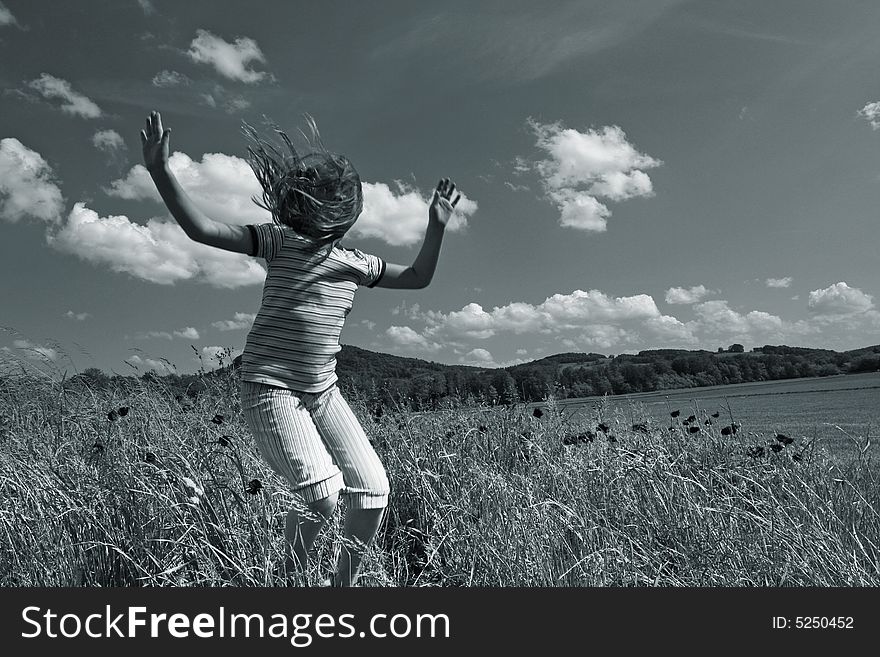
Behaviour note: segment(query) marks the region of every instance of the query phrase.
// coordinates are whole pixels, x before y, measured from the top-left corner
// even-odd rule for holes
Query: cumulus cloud
[[[809,310],[816,315],[827,316],[836,316],[863,313],[874,308],[872,296],[863,292],[859,288],[849,287],[846,282],[838,282],[826,288],[809,292],[808,305]]]
[[[270,221],[270,214],[252,202],[252,197],[260,197],[262,190],[247,161],[241,158],[220,153],[205,153],[198,162],[181,152],[174,152],[169,159],[170,168],[194,202],[209,216],[223,222],[240,225]],[[427,222],[429,198],[424,197],[419,190],[398,184],[396,192],[383,183],[363,182],[364,210],[350,231],[352,237],[380,239],[391,245],[403,246],[415,244],[423,238]],[[137,164],[122,178],[115,180],[104,190],[108,195],[125,199],[162,201],[145,166]],[[476,202],[462,195],[448,226],[449,231],[461,231],[466,227],[468,218],[479,208]]]
[[[422,335],[418,333],[411,328],[406,326],[390,326],[385,333],[395,347],[413,351],[435,351],[439,349],[440,345],[430,341]]]
[[[179,330],[174,331],[175,338],[176,337],[192,340],[198,340],[200,336],[198,331],[193,327],[186,327]]]
[[[691,324],[694,329],[720,338],[733,337],[740,337],[744,338],[777,334],[783,329],[783,321],[777,316],[761,311],[753,311],[743,314],[731,308],[726,300],[713,300],[700,303],[694,306],[694,310],[697,320]]]
[[[766,286],[772,288],[788,288],[793,281],[793,277],[785,277],[781,278],[768,278],[764,281]]]
[[[117,151],[126,149],[126,145],[121,135],[117,131],[110,129],[97,131],[93,136],[92,141],[93,145],[98,149],[105,152],[112,153]]]
[[[857,111],[857,115],[866,119],[874,130],[880,129],[880,100],[866,104],[861,110]]]
[[[138,333],[134,336],[137,340],[160,339],[173,340],[173,337],[171,333],[167,331],[147,331]]]
[[[141,332],[135,335],[135,339],[141,340],[152,339],[161,339],[172,340],[175,338],[179,338],[192,340],[196,340],[200,339],[200,335],[197,329],[190,327],[186,327],[172,332],[166,331],[153,331]]]
[[[364,205],[362,213],[350,231],[353,236],[367,238],[377,238],[389,244],[397,246],[408,246],[419,242],[423,238],[427,222],[430,197],[424,197],[419,190],[404,185],[398,182],[396,192],[384,183],[375,183],[363,182]],[[478,208],[477,203],[462,194],[446,229],[453,232],[464,230],[468,219]]]
[[[428,311],[422,316],[428,326],[424,334],[433,339],[465,340],[485,340],[502,331],[517,333],[552,333],[571,330],[581,330],[588,326],[626,322],[642,322],[649,319],[662,317],[652,297],[644,294],[627,297],[611,297],[598,290],[583,291],[576,290],[570,294],[554,294],[538,305],[521,302],[513,302],[487,311],[478,303],[469,303],[460,310],[447,313]]]
[[[123,361],[137,369],[145,369],[152,370],[161,375],[170,374],[174,372],[175,368],[169,361],[162,359],[156,359],[148,357],[142,357],[136,354]]]
[[[13,340],[13,346],[18,349],[24,352],[25,357],[32,360],[48,361],[56,361],[59,355],[56,349],[33,343],[27,340],[21,339]]]
[[[224,289],[263,283],[266,271],[254,260],[245,256],[206,246],[190,240],[176,223],[151,219],[144,225],[134,223],[124,216],[101,217],[82,202],[75,204],[62,228],[47,237],[50,245],[61,251],[73,254],[94,264],[109,266],[113,271],[127,273],[139,279],[161,284],[172,284],[181,280],[196,280]]]
[[[88,312],[76,313],[72,310],[68,310],[64,316],[71,319],[78,321],[83,321],[89,318],[91,316]]]
[[[191,80],[185,75],[173,70],[162,70],[153,77],[152,82],[153,86],[164,88],[187,85],[191,84]]]
[[[73,90],[69,82],[46,73],[42,73],[41,77],[29,82],[28,86],[36,91],[47,99],[56,99],[61,101],[60,109],[66,113],[85,118],[98,118],[104,115],[96,103],[85,96]]]
[[[0,141],[0,219],[13,223],[27,217],[39,220],[49,224],[54,224],[61,221],[64,203],[61,191],[56,183],[52,169],[40,154],[26,147],[16,138],[5,138]]]
[[[174,152],[169,159],[169,167],[189,196],[203,212],[216,220],[238,225],[270,221],[272,215],[252,202],[252,197],[261,195],[262,190],[249,165],[244,159],[220,153],[205,153],[200,163],[181,152]],[[108,195],[128,200],[153,200],[161,203],[161,199],[149,174],[143,165],[138,164],[131,168],[125,177],[112,181],[109,187],[104,190]]]
[[[480,367],[495,368],[497,365],[492,354],[488,350],[481,348],[475,348],[463,355],[458,361],[462,364]]]
[[[224,320],[213,322],[211,326],[221,331],[228,331],[246,329],[250,328],[256,316],[256,314],[236,312],[232,320]]]
[[[208,364],[216,367],[227,366],[241,353],[240,350],[219,346],[207,346],[202,348],[197,357],[203,365]]]
[[[206,30],[199,29],[187,53],[194,62],[207,64],[213,67],[220,74],[230,79],[248,83],[255,83],[267,78],[268,74],[263,71],[256,71],[249,67],[253,63],[266,63],[266,59],[255,40],[245,37],[239,37],[234,42],[230,43]]]
[[[667,304],[679,304],[683,305],[696,303],[704,298],[713,292],[703,285],[699,285],[688,288],[678,287],[671,287],[666,291],[665,298]]]
[[[662,162],[637,150],[627,139],[623,130],[617,126],[607,126],[582,132],[564,127],[559,123],[542,124],[529,118],[528,124],[537,137],[536,145],[550,157],[535,163],[534,167],[540,176],[547,195],[559,208],[561,225],[578,229],[599,232],[606,230],[608,218],[612,213],[602,200],[615,202],[637,197],[653,196],[652,182],[644,170],[660,166]]]

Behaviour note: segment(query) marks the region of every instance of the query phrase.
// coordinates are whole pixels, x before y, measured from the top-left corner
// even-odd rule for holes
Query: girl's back
[[[335,355],[340,350],[339,339],[345,319],[351,309],[355,292],[359,285],[371,286],[381,278],[386,265],[382,258],[335,246],[328,250],[316,250],[310,242],[299,237],[291,229],[271,223],[251,227],[255,256],[266,259],[268,270],[261,306],[247,340],[242,360],[242,378],[246,380],[308,392],[321,392],[335,383]]]

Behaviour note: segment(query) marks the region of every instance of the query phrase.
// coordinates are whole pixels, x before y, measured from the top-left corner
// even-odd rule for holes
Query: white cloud
[[[153,86],[164,88],[191,84],[191,80],[185,75],[173,70],[162,70],[153,77],[152,82]]]
[[[419,190],[397,183],[398,189],[396,193],[385,183],[375,183],[363,182],[364,205],[362,213],[350,231],[353,236],[367,238],[377,238],[395,246],[408,246],[419,242],[423,238],[428,219],[429,198],[424,197]],[[468,219],[478,208],[478,204],[462,195],[446,229],[453,232],[464,230]]]
[[[477,303],[469,303],[460,310],[447,313],[429,311],[423,314],[427,327],[425,333],[429,338],[451,340],[485,340],[502,331],[517,333],[554,333],[571,330],[582,330],[586,327],[625,322],[637,323],[662,317],[652,297],[645,294],[613,298],[597,290],[584,291],[576,290],[570,294],[554,294],[538,305],[521,302],[513,302],[487,312]]]
[[[172,340],[175,338],[179,338],[191,340],[200,340],[200,335],[198,330],[193,327],[186,327],[172,332],[166,331],[154,331],[140,332],[135,335],[135,339],[141,340],[152,339],[161,339]]]
[[[493,356],[488,350],[481,348],[475,348],[470,351],[460,358],[459,362],[466,365],[470,365],[480,367],[494,368],[497,367]]]
[[[135,339],[139,340],[156,339],[165,339],[170,341],[174,339],[171,333],[167,331],[147,331],[145,332],[140,332],[135,335]]]
[[[408,304],[404,299],[399,305],[394,307],[390,311],[392,315],[398,315],[402,314],[412,319],[418,319],[421,315],[420,304],[416,303]]]
[[[76,313],[72,310],[68,310],[64,316],[70,319],[78,321],[83,321],[92,316],[88,312]]]
[[[692,345],[696,343],[696,338],[691,327],[672,316],[663,315],[643,320],[642,329],[646,337],[651,339],[659,346],[667,346],[671,344],[682,345]]]
[[[175,370],[174,366],[169,361],[145,357],[135,354],[124,361],[137,369],[144,368],[156,371],[160,375],[173,373]]]
[[[663,162],[638,151],[629,143],[623,130],[617,126],[606,126],[584,132],[562,127],[560,123],[542,124],[529,118],[528,124],[537,137],[536,145],[548,154],[550,158],[535,163],[534,167],[539,174],[548,196],[559,208],[561,225],[580,229],[600,232],[606,230],[610,209],[600,200],[621,201],[636,197],[653,196],[652,182],[644,170],[660,166]]]
[[[20,27],[20,25],[15,17],[11,12],[5,5],[4,3],[0,2],[0,26],[14,25]]]
[[[366,327],[369,331],[374,331],[376,326],[376,322],[370,320],[364,319],[365,320],[361,320],[361,324]]]
[[[189,196],[208,216],[223,222],[240,225],[271,221],[270,214],[252,202],[252,197],[261,197],[262,190],[247,161],[241,158],[220,153],[205,153],[199,163],[181,152],[174,152],[169,159],[169,166]],[[398,193],[393,192],[386,184],[363,182],[364,210],[350,231],[351,236],[363,238],[377,238],[393,245],[409,245],[417,243],[423,238],[428,216],[428,200],[417,190],[398,184]],[[162,201],[145,166],[138,164],[131,168],[125,177],[115,180],[104,190],[108,195],[125,199]],[[463,195],[446,229],[453,232],[463,230],[467,224],[467,220],[477,209],[477,203]]]
[[[863,292],[857,288],[849,287],[846,282],[838,282],[826,288],[809,292],[808,306],[809,310],[816,315],[835,316],[862,313],[871,310],[874,306],[872,296]]]
[[[753,311],[743,314],[729,307],[727,300],[713,300],[700,303],[694,306],[696,321],[688,323],[692,330],[706,334],[718,339],[726,339],[737,338],[742,342],[752,339],[757,341],[761,337],[768,338],[781,335],[784,328],[784,324],[780,317],[761,311]]]
[[[127,161],[124,154],[128,149],[121,135],[117,131],[110,129],[97,131],[93,136],[91,141],[95,147],[107,155],[107,160],[108,164],[119,166],[123,165]]]
[[[111,152],[117,150],[126,148],[125,142],[120,134],[117,131],[110,129],[98,131],[93,135],[92,140],[93,145],[100,150]]]
[[[667,304],[693,304],[701,300],[713,292],[703,285],[699,285],[688,288],[678,287],[671,287],[666,291],[665,298]]]
[[[33,343],[27,340],[19,339],[13,341],[13,346],[17,349],[21,350],[25,352],[25,357],[32,360],[37,360],[46,361],[44,360],[55,361],[58,359],[58,353],[56,349]]]
[[[58,99],[62,101],[60,108],[63,112],[86,118],[98,118],[102,116],[102,111],[97,104],[85,96],[73,90],[69,82],[46,73],[43,73],[40,78],[30,81],[27,86],[35,90],[47,99]]]
[[[248,83],[256,83],[268,77],[266,72],[253,70],[248,66],[252,63],[266,63],[265,57],[254,39],[243,37],[237,38],[234,43],[230,43],[215,35],[205,30],[199,29],[187,53],[192,60],[198,63],[203,63],[213,66],[218,73],[230,79]]]
[[[857,115],[866,119],[874,130],[880,129],[880,100],[866,104],[861,110],[857,111]]]
[[[785,277],[781,278],[768,278],[764,281],[766,286],[772,288],[788,288],[793,281],[793,277]]]
[[[385,331],[386,335],[396,347],[414,351],[427,351],[432,352],[439,349],[440,345],[430,341],[422,335],[418,333],[411,328],[406,326],[391,326]]]
[[[228,331],[246,329],[250,328],[257,314],[244,313],[242,312],[236,312],[232,320],[224,320],[213,322],[211,326],[221,331]]]
[[[174,331],[174,336],[177,337],[190,340],[197,340],[200,338],[199,333],[196,328],[190,327],[185,327],[185,328]]]
[[[205,153],[200,163],[181,152],[174,152],[169,159],[169,167],[195,204],[210,217],[222,222],[239,225],[271,221],[271,215],[251,201],[253,196],[260,197],[262,190],[248,163],[244,159],[220,153]],[[138,164],[131,168],[124,178],[115,180],[104,190],[108,195],[129,200],[153,200],[161,203],[161,199],[149,174],[143,165]]]
[[[252,258],[197,243],[189,239],[176,223],[151,219],[144,225],[134,223],[124,216],[101,217],[81,202],[74,205],[63,228],[47,237],[51,246],[95,264],[107,265],[114,271],[127,273],[137,278],[160,284],[171,284],[181,280],[195,280],[223,288],[232,288],[263,283],[265,272]]]
[[[60,188],[55,184],[53,170],[40,154],[27,148],[15,138],[4,138],[0,143],[0,219],[14,223],[26,217],[34,218],[50,224],[57,223],[61,220],[64,203]]]
[[[234,358],[241,353],[240,350],[219,346],[206,346],[201,349],[198,358],[203,365],[209,365],[214,367],[227,366],[231,364]]]

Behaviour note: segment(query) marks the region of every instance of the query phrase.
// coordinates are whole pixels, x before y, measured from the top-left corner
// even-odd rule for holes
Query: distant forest
[[[746,352],[741,344],[717,351],[665,349],[610,356],[594,353],[565,353],[510,367],[493,369],[448,365],[374,352],[346,345],[337,356],[339,384],[344,391],[376,408],[388,406],[422,410],[466,404],[505,404],[542,401],[552,395],[557,399],[654,391],[668,389],[880,371],[880,345],[844,352],[822,349],[766,345]],[[210,385],[217,371],[159,376],[149,371],[140,378],[160,379],[184,395],[194,396]],[[100,386],[131,377],[109,376],[94,367],[69,379],[73,385],[78,381]]]

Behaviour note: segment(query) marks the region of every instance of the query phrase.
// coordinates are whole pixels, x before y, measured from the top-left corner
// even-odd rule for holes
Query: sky
[[[210,217],[237,225],[271,220],[250,198],[260,190],[246,162],[242,120],[262,128],[271,120],[292,135],[313,115],[327,147],[350,158],[364,183],[365,209],[343,243],[405,266],[414,261],[427,223],[427,203],[438,178],[451,177],[463,196],[445,236],[435,280],[425,290],[360,289],[340,340],[345,345],[446,363],[499,368],[563,352],[631,353],[654,348],[710,349],[783,344],[846,350],[880,343],[878,240],[880,228],[880,3],[803,0],[634,0],[558,2],[484,1],[343,3],[123,0],[67,3],[1,0],[0,22],[0,362],[71,373],[93,366],[123,375],[217,367],[219,353],[239,354],[261,297],[263,262],[196,244],[185,236],[161,203],[141,162],[139,133],[150,110],[158,110],[171,131],[171,167],[187,192]]]

